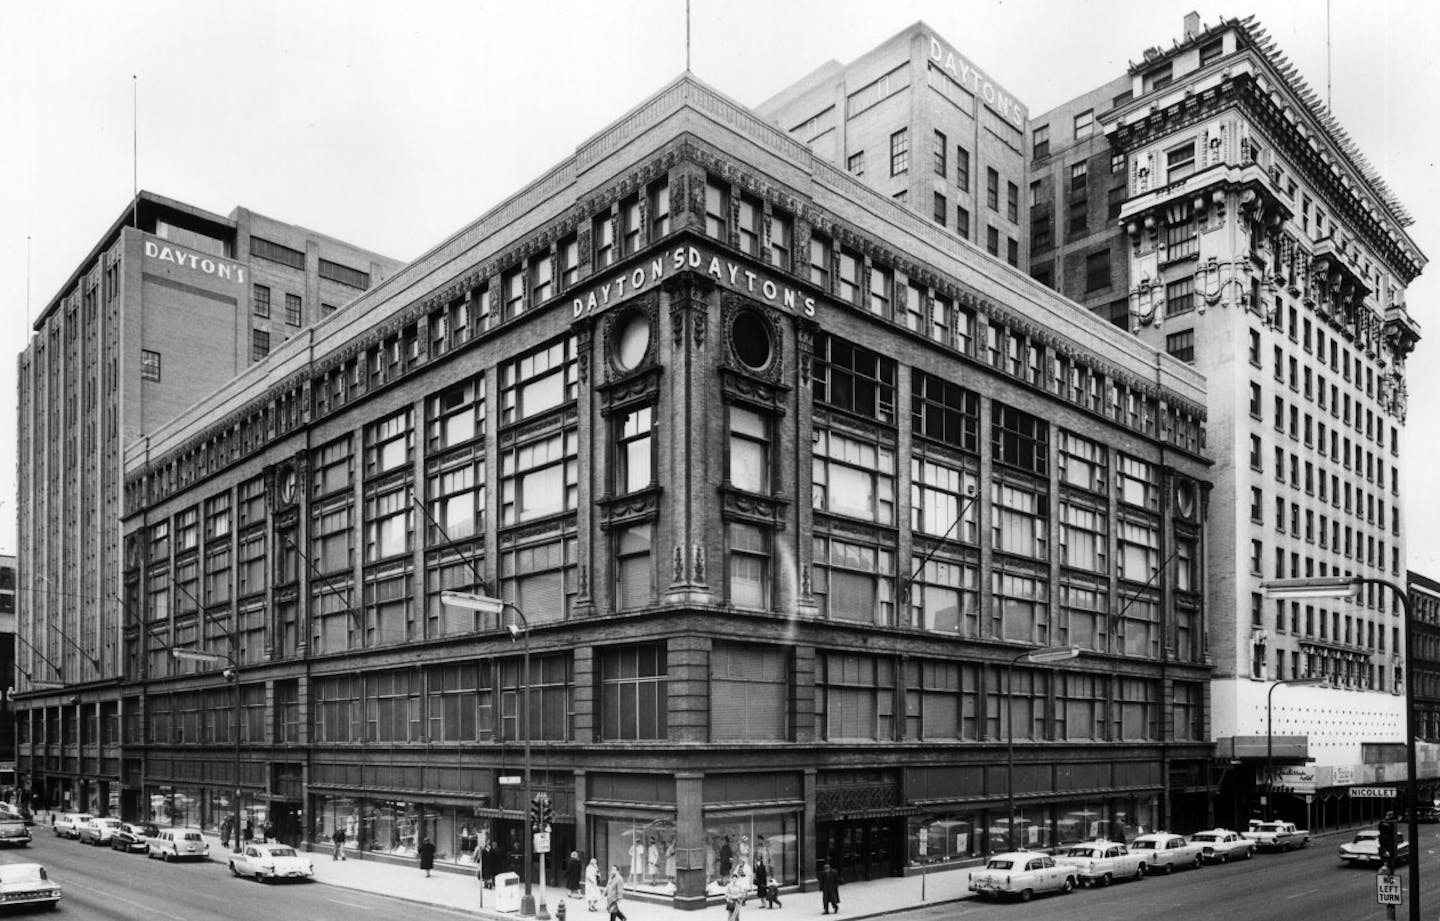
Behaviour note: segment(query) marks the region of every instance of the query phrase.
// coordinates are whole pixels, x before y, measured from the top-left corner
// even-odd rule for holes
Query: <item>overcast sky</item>
[[[26,346],[32,321],[128,202],[132,193],[132,90],[138,89],[138,177],[142,188],[224,215],[238,205],[409,261],[534,178],[686,68],[685,0],[472,2],[248,0],[241,2],[45,2],[10,4],[0,35],[0,419],[0,551],[15,552],[15,356]],[[1118,75],[1147,48],[1180,38],[1184,14],[1195,9],[1205,23],[1255,14],[1322,99],[1330,83],[1333,112],[1416,219],[1408,232],[1430,258],[1440,255],[1440,185],[1433,170],[1440,145],[1440,75],[1433,36],[1440,34],[1440,4],[1362,0],[1273,0],[1215,9],[1169,0],[886,0],[692,0],[691,67],[698,77],[742,103],[753,105],[830,59],[850,60],[921,18],[1036,114]],[[1429,333],[1410,360],[1407,481],[1402,486],[1410,568],[1440,577],[1440,487],[1430,475],[1440,436],[1440,324],[1430,321],[1439,264],[1408,289],[1409,312]]]

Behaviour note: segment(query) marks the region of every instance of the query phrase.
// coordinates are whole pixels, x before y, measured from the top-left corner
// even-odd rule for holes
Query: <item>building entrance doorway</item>
[[[903,874],[904,836],[903,820],[896,818],[872,818],[856,820],[849,819],[817,823],[817,838],[820,844],[816,871],[817,875],[827,860],[836,869],[844,883],[860,881]]]

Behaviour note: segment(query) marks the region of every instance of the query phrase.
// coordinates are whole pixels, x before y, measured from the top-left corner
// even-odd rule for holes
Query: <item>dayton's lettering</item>
[[[168,262],[226,280],[230,280],[240,284],[245,284],[245,267],[225,260],[215,259],[203,254],[192,252],[170,244],[148,239],[144,243],[144,250],[147,257],[163,262]]]
[[[1023,106],[993,83],[988,77],[951,49],[943,45],[933,34],[930,38],[930,55],[932,62],[946,71],[964,88],[980,95],[991,109],[1023,129],[1026,116]]]
[[[654,284],[669,274],[677,273],[687,268],[705,272],[725,287],[746,293],[793,312],[803,312],[805,316],[815,316],[815,299],[794,288],[759,274],[741,264],[704,252],[693,246],[682,246],[626,273],[619,274],[572,299],[573,316],[577,318],[603,309],[619,298],[638,293]]]

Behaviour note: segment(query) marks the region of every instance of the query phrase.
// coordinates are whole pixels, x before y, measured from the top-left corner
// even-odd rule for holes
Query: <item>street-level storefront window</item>
[[[984,837],[979,833],[984,827],[982,813],[948,812],[934,812],[909,817],[907,833],[910,865],[933,864],[981,856]]]
[[[435,862],[462,865],[477,864],[486,845],[495,842],[492,820],[473,816],[473,807],[344,796],[316,795],[311,798],[315,817],[313,839],[317,849],[330,849],[337,828],[345,833],[344,851],[353,855],[362,852],[408,858],[416,857],[419,843],[426,839],[435,843]]]
[[[763,861],[768,879],[780,886],[796,885],[799,881],[799,815],[791,812],[775,813],[739,813],[713,814],[705,816],[705,866],[708,896],[722,896],[732,874],[739,872],[748,888],[752,888],[756,864]]]
[[[593,820],[595,854],[601,866],[602,886],[609,873],[608,867],[618,867],[627,889],[669,895],[675,892],[677,868],[676,831],[672,812],[660,816],[599,818]]]

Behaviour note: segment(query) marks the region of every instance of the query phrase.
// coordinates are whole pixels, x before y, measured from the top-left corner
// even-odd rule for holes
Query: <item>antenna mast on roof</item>
[[[1332,74],[1331,57],[1331,1],[1327,0],[1326,5],[1326,74],[1327,80],[1326,107],[1333,110],[1331,91]]]
[[[686,42],[685,46],[686,50],[686,64],[685,69],[688,74],[691,69],[691,0],[686,0],[686,10],[685,31]]]
[[[132,223],[135,229],[139,230],[138,215],[138,76],[132,73]]]

